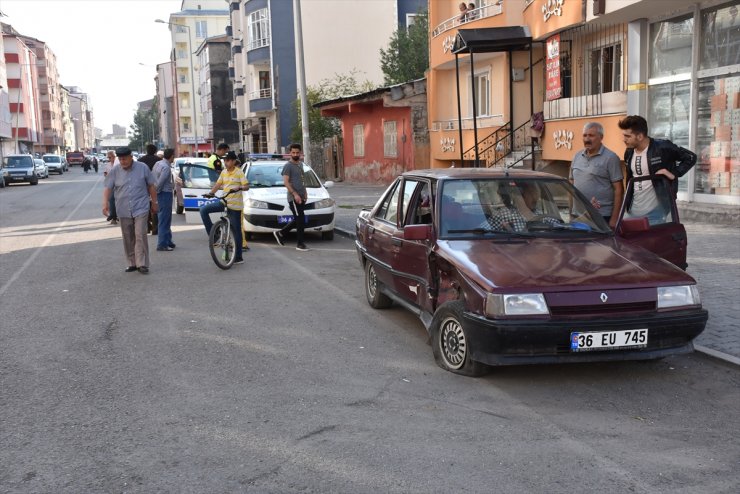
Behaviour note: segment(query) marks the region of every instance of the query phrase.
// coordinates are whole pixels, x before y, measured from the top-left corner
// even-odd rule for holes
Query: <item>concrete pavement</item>
[[[684,212],[683,207],[681,213],[688,235],[688,271],[698,282],[704,307],[709,311],[709,319],[706,329],[694,342],[698,351],[740,366],[740,309],[736,303],[740,298],[740,236],[740,226],[736,221],[731,224],[720,224],[727,215],[714,222],[709,211],[702,216],[707,219],[706,223],[699,222],[698,217]],[[338,234],[354,238],[356,218],[363,207],[372,207],[388,186],[336,182],[330,190],[332,197],[337,201],[336,230]]]

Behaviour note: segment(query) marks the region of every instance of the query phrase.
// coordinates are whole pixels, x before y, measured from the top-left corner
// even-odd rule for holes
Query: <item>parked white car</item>
[[[34,161],[34,168],[37,178],[49,178],[49,170],[44,160],[36,158]]]
[[[49,172],[54,172],[60,174],[67,170],[67,165],[66,158],[60,155],[50,154],[43,154],[42,159],[46,164],[48,168]]]
[[[289,157],[278,155],[253,155],[242,167],[251,188],[243,193],[244,201],[244,230],[248,238],[257,233],[271,233],[279,230],[294,218],[288,204],[287,192],[281,172]],[[305,211],[306,221],[305,232],[319,232],[324,240],[333,240],[335,219],[335,201],[331,198],[327,188],[333,186],[333,181],[323,184],[311,167],[304,164],[304,178],[308,196]]]

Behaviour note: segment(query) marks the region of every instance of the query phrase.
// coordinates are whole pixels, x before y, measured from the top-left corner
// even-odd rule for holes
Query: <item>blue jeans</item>
[[[173,245],[171,227],[172,209],[173,195],[172,191],[163,192],[165,191],[157,193],[158,208],[158,241],[157,248],[165,248]]]
[[[235,259],[242,260],[243,241],[242,234],[241,215],[242,211],[238,210],[226,209],[231,225],[232,232],[234,236],[236,246]],[[200,207],[200,214],[207,233],[209,236],[213,225],[210,215],[212,213],[224,211],[224,207],[221,201],[211,201],[204,204]]]

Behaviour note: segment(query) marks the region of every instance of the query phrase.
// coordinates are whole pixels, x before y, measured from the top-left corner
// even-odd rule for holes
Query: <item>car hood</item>
[[[600,239],[513,239],[509,242],[494,240],[438,240],[438,255],[459,267],[463,273],[488,290],[499,287],[541,291],[593,288],[599,287],[622,288],[650,285],[695,284],[693,278],[672,264],[641,248],[620,242],[616,237]]]
[[[251,189],[245,193],[245,198],[250,198],[255,200],[259,200],[272,203],[287,204],[287,189],[284,187],[266,187],[262,188],[255,188]],[[312,202],[330,197],[325,188],[307,188],[308,198],[308,202]]]

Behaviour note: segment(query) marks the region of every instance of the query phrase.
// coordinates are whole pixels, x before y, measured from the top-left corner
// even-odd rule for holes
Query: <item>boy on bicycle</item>
[[[225,192],[249,190],[248,182],[238,165],[240,163],[235,152],[231,151],[226,154],[224,161],[225,167],[210,192],[211,196],[221,189]],[[236,245],[234,265],[244,263],[242,256],[242,229],[241,216],[243,208],[242,193],[234,193],[225,197],[226,203],[226,209],[230,222]],[[225,211],[222,201],[210,201],[200,206],[200,214],[208,236],[213,225],[210,214]]]

